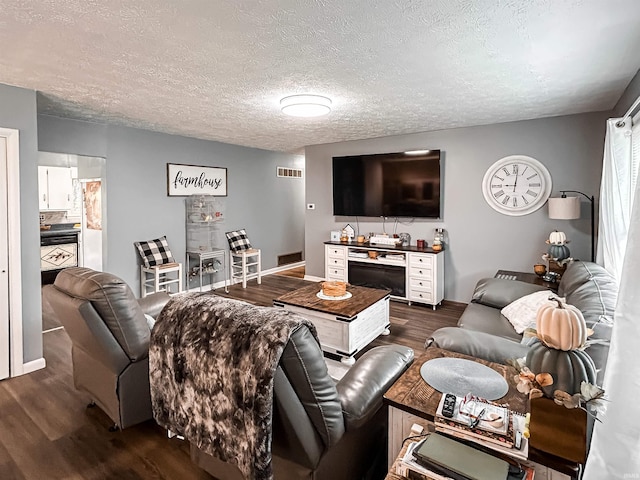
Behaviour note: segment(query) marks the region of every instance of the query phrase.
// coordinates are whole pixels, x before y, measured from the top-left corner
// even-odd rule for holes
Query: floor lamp
[[[580,198],[576,196],[571,197],[567,197],[566,193],[574,193],[582,195],[590,201],[591,227],[591,261],[595,263],[595,249],[594,226],[594,196],[590,196],[578,191],[565,190],[561,192],[561,197],[548,198],[549,214],[549,219],[571,220],[580,218]]]

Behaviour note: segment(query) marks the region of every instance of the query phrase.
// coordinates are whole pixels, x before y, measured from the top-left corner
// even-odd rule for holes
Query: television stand
[[[325,279],[332,281],[344,281],[353,285],[390,290],[392,299],[407,301],[410,306],[412,302],[431,305],[434,309],[444,300],[444,252],[435,252],[429,248],[419,249],[414,246],[405,247],[353,242],[325,242]]]

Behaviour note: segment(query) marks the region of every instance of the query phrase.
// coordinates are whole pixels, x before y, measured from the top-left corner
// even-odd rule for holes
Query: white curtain
[[[631,150],[630,126],[615,127],[616,120],[608,120],[601,198],[601,206],[606,196],[606,201],[601,209],[601,226],[612,227],[619,233],[622,223],[613,222],[611,217],[616,216],[618,220],[624,221],[629,230],[619,234],[624,234],[625,242],[617,241],[607,244],[611,240],[608,236],[598,246],[605,245],[602,259],[606,262],[614,262],[619,271],[619,291],[610,349],[603,386],[609,401],[606,412],[598,417],[603,421],[596,424],[583,480],[623,479],[640,478],[640,373],[637,367],[640,362],[638,353],[640,342],[640,234],[640,196],[637,192],[637,174],[640,161],[640,127],[634,125],[633,132],[635,152]],[[611,176],[621,182],[617,190]],[[625,202],[629,202],[629,209],[623,208]],[[626,160],[621,156],[625,151],[627,156]],[[613,192],[606,192],[605,188],[611,188]],[[613,145],[619,140],[622,145]],[[609,230],[605,235],[613,235]],[[631,123],[629,118],[624,123]]]
[[[621,276],[622,266],[627,242],[634,189],[634,182],[632,166],[632,135],[631,118],[624,121],[619,118],[607,120],[602,176],[600,194],[600,205],[597,252],[596,261],[613,274],[618,281]]]

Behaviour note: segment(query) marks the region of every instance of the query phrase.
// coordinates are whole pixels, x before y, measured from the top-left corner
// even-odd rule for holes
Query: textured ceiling
[[[209,0],[0,0],[0,82],[38,90],[39,112],[119,124],[273,150],[295,151],[306,145],[611,109],[640,66],[640,0]],[[279,98],[296,93],[315,93],[332,97],[334,105],[331,115],[313,119],[288,118],[279,111]]]

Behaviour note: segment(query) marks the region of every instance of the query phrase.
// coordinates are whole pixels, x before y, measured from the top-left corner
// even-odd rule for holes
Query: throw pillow
[[[226,232],[226,236],[229,243],[230,249],[233,253],[237,253],[252,248],[250,242],[244,228],[236,231]]]
[[[522,334],[526,328],[536,328],[536,318],[538,309],[551,297],[558,298],[552,291],[544,290],[521,297],[506,306],[501,311],[502,315],[511,323],[517,333]]]
[[[145,267],[150,267],[175,262],[168,245],[165,235],[161,237],[153,240],[134,243],[141,257]]]

